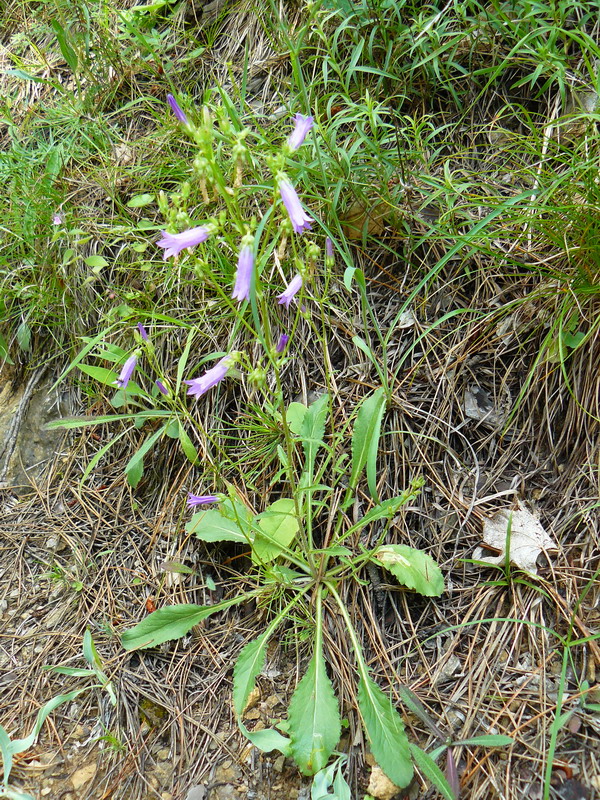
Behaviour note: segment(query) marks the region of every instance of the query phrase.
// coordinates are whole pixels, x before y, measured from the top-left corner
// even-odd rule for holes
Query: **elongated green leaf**
[[[353,533],[357,532],[367,525],[382,518],[392,518],[396,513],[411,497],[411,493],[404,493],[404,494],[384,501],[371,509],[356,523],[349,528],[344,534],[344,538]]]
[[[378,449],[381,423],[385,407],[385,393],[383,388],[379,388],[362,402],[359,409],[354,427],[352,442],[352,466],[349,484],[352,489],[356,487],[359,478],[365,465],[374,451],[375,459]]]
[[[123,420],[141,419],[145,421],[152,418],[154,419],[166,416],[164,411],[149,411],[137,414],[126,414],[108,415],[84,417],[70,417],[52,421],[44,425],[45,430],[57,429],[58,428],[73,429],[80,428]]]
[[[3,781],[5,788],[8,784],[8,780],[12,769],[13,759],[13,754],[11,748],[11,741],[3,726],[0,725],[0,755],[2,756],[3,774]]]
[[[411,743],[409,746],[411,754],[417,766],[421,772],[436,788],[446,800],[456,800],[455,795],[449,783],[441,770],[430,756],[419,747]]]
[[[295,514],[295,505],[292,498],[283,498],[276,501],[268,507],[266,511],[256,517],[260,531],[254,539],[252,556],[255,563],[266,563],[275,559],[281,553],[283,548],[287,548],[293,541],[299,528],[299,524]]]
[[[359,709],[371,746],[372,752],[375,759],[391,781],[401,788],[407,786],[412,779],[413,771],[408,742],[401,717],[393,706],[389,697],[367,676],[367,680],[360,678],[357,696]]]
[[[198,463],[198,454],[196,449],[189,436],[182,425],[181,421],[179,421],[178,434],[181,447],[188,460],[194,465]]]
[[[332,684],[327,674],[325,662],[321,649],[314,653],[306,673],[299,683],[290,702],[288,720],[292,755],[301,772],[306,775],[313,775],[326,765],[341,736],[341,723],[337,701]]]
[[[14,364],[14,362],[10,356],[8,352],[8,344],[5,337],[0,332],[0,360],[6,361],[9,364]]]
[[[238,719],[238,724],[243,733],[249,740],[253,744],[259,749],[264,752],[269,752],[277,750],[287,757],[290,755],[290,740],[274,729],[265,729],[258,731],[249,731]]]
[[[397,579],[401,583],[425,596],[440,596],[444,590],[444,581],[442,573],[439,567],[432,557],[418,549],[403,545],[386,545],[377,549],[373,556],[384,568],[392,573]]]
[[[134,208],[139,208],[148,205],[154,201],[156,195],[147,193],[144,193],[133,196],[127,203],[127,207]]]
[[[78,57],[76,51],[71,46],[68,40],[70,34],[65,31],[60,24],[57,19],[51,19],[51,25],[55,32],[62,55],[73,73],[77,73],[78,61]]]
[[[201,540],[207,542],[230,541],[236,542],[244,544],[248,544],[248,540],[241,530],[236,522],[224,516],[216,508],[195,513],[186,525],[186,532],[194,535]]]
[[[133,628],[125,632],[121,638],[122,647],[127,650],[155,647],[165,642],[183,637],[198,623],[209,616],[215,613],[247,600],[250,595],[242,593],[233,598],[211,606],[201,606],[189,604],[166,606],[151,613]]]
[[[271,631],[269,630],[256,639],[246,644],[240,653],[234,667],[233,678],[233,703],[235,712],[239,717],[243,714],[249,697],[255,685],[256,678],[264,668],[268,641]]]
[[[51,712],[63,703],[72,701],[78,697],[81,693],[87,691],[87,688],[82,688],[55,697],[50,700],[38,711],[35,723],[32,730],[28,736],[22,739],[12,740],[10,744],[10,748],[13,755],[20,753],[30,748],[34,744],[41,729],[46,719]]]
[[[489,734],[472,737],[454,742],[454,745],[468,746],[499,747],[514,745],[514,740],[511,736],[496,734]]]
[[[329,395],[325,393],[310,405],[305,414],[302,422],[300,434],[303,444],[305,456],[305,471],[312,477],[317,453],[319,448],[322,446],[325,429],[325,422],[328,414],[329,406]]]
[[[129,484],[134,488],[136,487],[143,474],[143,460],[145,455],[164,434],[166,425],[147,438],[125,467],[125,472]]]

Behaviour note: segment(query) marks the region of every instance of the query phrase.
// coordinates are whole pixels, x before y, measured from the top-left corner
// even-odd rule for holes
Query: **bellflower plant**
[[[287,287],[278,297],[278,301],[280,305],[284,305],[289,308],[291,301],[301,288],[303,282],[300,274],[296,274],[294,278],[290,282]]]
[[[246,241],[246,237],[244,237],[241,250],[239,254],[234,289],[231,298],[236,299],[240,302],[249,299],[251,282],[254,265],[254,255],[252,243]]]
[[[294,129],[288,138],[287,143],[289,148],[292,152],[298,149],[303,143],[306,136],[313,126],[314,120],[312,116],[304,116],[298,112],[294,119]]]
[[[221,359],[215,366],[210,369],[199,378],[187,380],[183,381],[190,387],[187,392],[188,395],[199,397],[216,385],[225,378],[229,370],[235,362],[235,357],[232,352]]]
[[[312,226],[312,220],[306,213],[301,204],[295,189],[282,172],[277,176],[277,181],[280,194],[289,216],[295,232],[301,234],[306,230],[310,230]]]
[[[162,237],[156,244],[164,249],[163,259],[166,260],[171,256],[176,256],[184,249],[193,247],[202,242],[206,241],[212,232],[211,226],[201,225],[187,230],[181,233],[173,234],[166,231],[162,231]]]
[[[148,334],[145,328],[142,324],[138,322],[137,324],[137,328],[140,335],[143,341],[148,341]]]
[[[216,495],[203,495],[199,496],[192,493],[188,493],[187,502],[188,507],[193,507],[219,502],[221,498]]]
[[[185,125],[189,125],[189,121],[186,115],[181,108],[172,94],[167,94],[167,101],[176,118]]]
[[[126,361],[123,366],[119,377],[115,382],[118,388],[122,389],[126,389],[136,366],[138,358],[137,354],[132,354]]]
[[[281,334],[277,344],[275,348],[275,352],[279,354],[283,353],[289,341],[289,335],[285,334]]]

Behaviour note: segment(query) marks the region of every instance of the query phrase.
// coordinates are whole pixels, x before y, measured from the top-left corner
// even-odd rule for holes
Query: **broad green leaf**
[[[148,205],[154,201],[155,195],[147,193],[144,193],[133,196],[127,203],[127,207],[134,208],[139,208]]]
[[[80,363],[78,366],[81,371],[103,384],[112,387],[116,387],[116,382],[118,378],[118,372],[104,368]],[[129,380],[127,387],[127,394],[131,396],[141,395],[146,396],[146,394],[142,388],[133,381]]]
[[[90,267],[95,271],[99,270],[107,266],[108,266],[109,262],[103,257],[98,255],[92,255],[84,259],[85,264]]]
[[[188,459],[194,465],[198,463],[198,454],[196,449],[189,436],[184,428],[182,423],[179,420],[178,433],[180,445],[185,455]]]
[[[162,426],[159,430],[147,438],[125,467],[125,472],[129,484],[134,488],[136,487],[143,474],[143,460],[145,455],[164,434],[166,426]]]
[[[290,701],[288,719],[292,756],[304,775],[313,775],[326,765],[341,736],[341,723],[337,701],[332,684],[327,674],[325,662],[321,649],[314,653],[306,673],[299,683]]]
[[[500,747],[514,745],[514,740],[511,736],[496,734],[497,735],[491,734],[489,735],[483,735],[472,737],[454,742],[455,745],[467,746]]]
[[[362,676],[359,682],[357,697],[359,710],[370,742],[372,752],[376,761],[391,781],[401,788],[409,784],[413,775],[413,769],[410,757],[409,744],[401,717],[393,706],[391,700],[367,675],[365,680]]]
[[[349,484],[353,490],[356,486],[362,470],[369,461],[371,465],[370,472],[374,474],[380,434],[381,424],[386,405],[384,388],[379,388],[362,402],[359,409],[354,427],[352,442],[352,467]],[[371,485],[373,480],[369,480],[369,486],[372,496],[376,496]]]
[[[165,434],[170,438],[175,439],[179,439],[179,430],[180,428],[178,419],[172,419],[167,425],[165,429]]]
[[[302,424],[308,408],[304,404],[296,402],[291,402],[286,410],[286,419],[291,432],[298,436],[301,434]]]
[[[233,676],[233,703],[235,712],[238,716],[242,715],[251,692],[254,688],[256,678],[264,668],[268,641],[271,630],[246,644],[240,653],[234,667]]]
[[[238,719],[238,724],[243,733],[250,742],[263,752],[269,752],[277,750],[287,757],[290,755],[290,740],[274,729],[266,729],[258,731],[249,731]]]
[[[194,535],[201,540],[207,542],[231,541],[244,544],[248,544],[248,539],[241,530],[236,522],[224,516],[219,510],[211,509],[195,513],[186,525],[186,532]]]
[[[125,632],[121,638],[122,647],[127,650],[155,647],[165,642],[183,637],[199,622],[211,615],[248,599],[248,593],[241,593],[233,598],[214,605],[202,606],[187,604],[168,606],[158,609],[147,616],[133,628]]]
[[[16,334],[16,338],[20,348],[26,352],[30,350],[31,344],[31,330],[27,323],[23,322],[18,326]]]
[[[317,453],[319,448],[323,445],[323,440],[325,429],[325,423],[329,409],[329,396],[326,392],[309,406],[304,416],[301,427],[300,434],[303,444],[305,456],[305,470],[307,474],[312,476]]]
[[[444,590],[444,581],[442,573],[439,567],[432,557],[418,549],[403,545],[386,545],[377,549],[373,556],[384,568],[392,573],[400,583],[426,596],[440,596]]]
[[[273,560],[279,556],[284,548],[288,547],[294,539],[299,528],[299,524],[295,514],[295,506],[292,498],[283,498],[274,502],[261,514],[256,517],[256,521],[260,530],[256,534],[253,545],[252,559],[256,563],[265,563]]]
[[[436,788],[442,796],[448,800],[456,800],[454,793],[448,781],[443,773],[432,758],[419,747],[411,743],[409,744],[410,752],[416,764],[420,771]]]

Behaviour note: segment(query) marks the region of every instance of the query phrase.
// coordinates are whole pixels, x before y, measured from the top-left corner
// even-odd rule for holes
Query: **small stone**
[[[251,709],[255,707],[258,703],[260,699],[260,692],[259,688],[255,686],[249,695],[245,707],[244,711],[246,712]]]
[[[273,770],[280,773],[284,770],[283,769],[285,761],[285,756],[282,754],[275,759],[273,763]]]
[[[169,748],[163,748],[159,750],[158,750],[156,754],[156,758],[160,761],[164,761],[168,760],[170,756],[170,752]]]
[[[46,796],[50,794],[52,791],[52,787],[45,787],[40,791],[40,795],[42,796]]]
[[[97,765],[95,762],[91,762],[76,770],[70,778],[73,788],[76,790],[82,787],[86,783],[92,779],[96,773],[97,769]]]
[[[261,716],[261,712],[258,708],[254,708],[244,713],[244,719],[250,721],[258,720]]]
[[[379,800],[391,800],[400,790],[385,774],[379,766],[375,765],[372,770],[367,791],[368,793]]]

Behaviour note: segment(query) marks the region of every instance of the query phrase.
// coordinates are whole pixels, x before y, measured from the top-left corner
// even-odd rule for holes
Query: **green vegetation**
[[[8,202],[0,226],[0,357],[24,367],[51,366],[58,385],[70,381],[81,389],[81,414],[51,425],[73,431],[97,430],[97,443],[77,477],[81,489],[107,464],[116,464],[140,505],[170,483],[189,493],[188,506],[215,504],[185,520],[185,535],[218,553],[222,542],[243,566],[228,576],[226,597],[208,605],[172,596],[135,626],[133,617],[113,628],[126,650],[154,648],[185,636],[208,616],[252,602],[264,613],[261,631],[238,649],[232,689],[236,723],[255,746],[292,757],[319,797],[351,797],[341,748],[342,716],[358,712],[374,758],[397,787],[410,784],[414,766],[446,798],[458,797],[456,748],[506,745],[520,738],[516,717],[462,734],[443,735],[414,693],[401,684],[398,665],[374,646],[354,603],[374,572],[428,599],[441,597],[447,573],[454,588],[473,579],[458,568],[458,537],[480,505],[522,492],[542,461],[559,476],[575,452],[582,474],[568,486],[582,499],[563,525],[582,552],[582,528],[596,502],[600,269],[599,98],[600,37],[597,4],[562,2],[312,0],[300,9],[225,5],[197,20],[185,4],[161,0],[120,10],[104,0],[59,1],[32,7],[14,1],[4,23],[7,58],[0,103],[5,129],[0,171]],[[568,671],[575,675],[585,711],[591,686],[573,655],[596,641],[553,588],[551,576],[526,575],[511,566],[509,525],[503,580],[474,579],[492,597],[503,597],[493,620],[517,624],[536,599],[559,609],[564,628],[552,644],[562,661],[549,745],[541,755],[544,799],[549,798],[558,734],[569,719],[562,710]],[[292,681],[287,720],[264,730],[250,730],[243,716],[274,636],[297,646],[299,680]],[[410,528],[451,507],[457,537],[438,542]],[[93,673],[116,705],[120,700],[87,632],[84,653]],[[396,700],[438,740],[435,749],[410,740]],[[331,681],[332,665],[349,641],[356,675]],[[592,562],[574,581],[577,609],[599,573]],[[52,578],[85,595],[85,581],[54,564]],[[470,626],[492,621],[475,603]],[[523,618],[524,638],[547,624]],[[445,752],[446,776],[435,762]],[[522,455],[536,449],[535,467]]]

